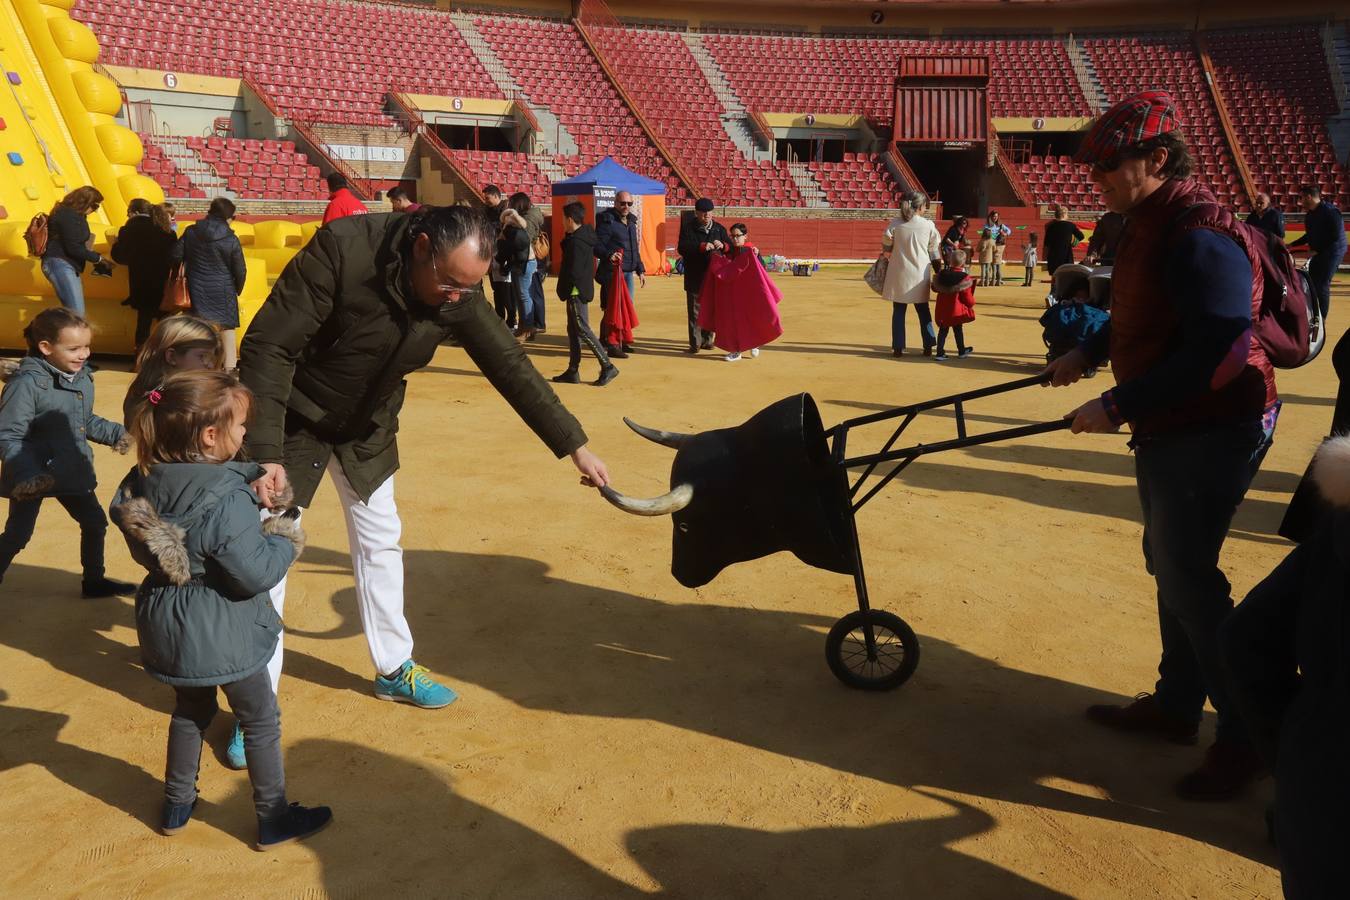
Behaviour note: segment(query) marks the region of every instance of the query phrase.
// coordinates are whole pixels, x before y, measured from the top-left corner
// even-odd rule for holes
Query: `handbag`
[[[879,295],[884,294],[884,287],[890,258],[880,255],[877,260],[872,264],[864,274],[863,279],[872,290]]]
[[[191,307],[185,271],[185,264],[180,262],[171,269],[165,285],[159,309],[161,313],[171,314],[188,311]]]

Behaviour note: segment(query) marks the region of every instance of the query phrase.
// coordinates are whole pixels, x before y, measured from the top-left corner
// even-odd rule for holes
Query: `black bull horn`
[[[739,426],[687,435],[645,428],[625,419],[631,429],[650,440],[676,449],[668,494],[647,502],[605,497],[628,511],[645,515],[673,515],[672,575],[683,585],[694,588],[708,583],[726,566],[787,550],[811,566],[847,574],[853,573],[855,536],[852,527],[846,475],[831,457],[817,408],[810,394],[798,394],[771,405]]]

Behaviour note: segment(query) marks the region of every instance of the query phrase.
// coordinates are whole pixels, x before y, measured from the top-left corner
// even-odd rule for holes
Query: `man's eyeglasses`
[[[1094,173],[1103,174],[1108,174],[1117,170],[1124,161],[1124,157],[1117,156],[1110,159],[1096,162],[1091,165],[1091,169]]]
[[[438,270],[434,254],[429,255],[436,282],[436,291],[449,300],[460,300],[464,294],[474,291],[474,287],[466,287],[455,284],[442,283],[442,278]]]

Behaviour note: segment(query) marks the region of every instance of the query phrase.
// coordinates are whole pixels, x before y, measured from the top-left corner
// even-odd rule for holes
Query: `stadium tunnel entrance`
[[[988,202],[985,182],[987,175],[984,165],[984,152],[983,148],[939,149],[926,149],[907,147],[902,150],[904,158],[930,196],[941,198],[945,215],[983,215]]]

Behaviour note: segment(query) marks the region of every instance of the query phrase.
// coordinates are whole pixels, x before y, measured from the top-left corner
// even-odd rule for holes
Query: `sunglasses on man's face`
[[[615,206],[624,207],[630,207],[633,205],[632,201],[617,201]]]

